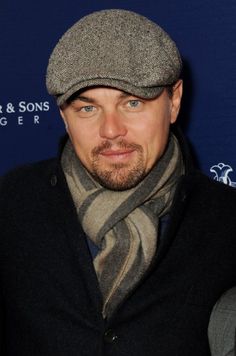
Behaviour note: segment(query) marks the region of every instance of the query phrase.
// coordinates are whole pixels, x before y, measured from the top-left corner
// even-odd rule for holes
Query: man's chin
[[[115,173],[115,169],[111,171],[96,172],[92,174],[95,180],[101,185],[105,188],[110,190],[117,191],[122,191],[127,190],[133,188],[139,184],[143,179],[145,175],[141,170],[133,170],[125,174],[120,172],[122,171],[120,169],[119,172]]]

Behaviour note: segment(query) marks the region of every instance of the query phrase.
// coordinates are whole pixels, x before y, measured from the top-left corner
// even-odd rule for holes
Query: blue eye
[[[135,100],[130,100],[128,103],[131,108],[137,108],[140,104],[140,100],[134,99]]]
[[[92,112],[94,108],[94,106],[90,105],[86,106],[85,106],[81,108],[81,111],[88,112]]]

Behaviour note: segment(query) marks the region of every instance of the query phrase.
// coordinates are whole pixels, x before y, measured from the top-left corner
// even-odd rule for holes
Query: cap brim
[[[104,86],[118,89],[122,91],[126,92],[138,97],[146,99],[152,99],[160,95],[164,89],[164,86],[143,87],[139,87],[127,82],[119,80],[114,79],[100,78],[96,78],[98,79],[93,79],[80,82],[76,84],[72,87],[68,89],[65,93],[56,96],[57,105],[60,106],[64,104],[75,92],[84,90],[88,89],[92,87]]]

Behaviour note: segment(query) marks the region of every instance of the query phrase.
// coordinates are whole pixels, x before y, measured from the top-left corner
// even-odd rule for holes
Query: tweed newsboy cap
[[[94,86],[107,86],[116,88],[142,98],[153,98],[160,94],[164,86],[173,84],[179,77],[182,65],[180,54],[174,42],[164,30],[156,24],[143,16],[131,11],[115,9],[94,12],[82,18],[69,29],[61,38],[51,54],[47,70],[46,83],[49,94],[54,95],[60,107],[76,91]]]

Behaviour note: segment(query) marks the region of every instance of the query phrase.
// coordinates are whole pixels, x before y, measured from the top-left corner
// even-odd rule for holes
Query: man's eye
[[[140,100],[134,99],[136,100],[131,100],[128,102],[128,106],[132,108],[136,108],[140,106],[141,103]]]
[[[93,111],[94,110],[94,106],[90,105],[86,106],[85,106],[80,109],[80,111],[88,113],[87,112],[89,113]]]

